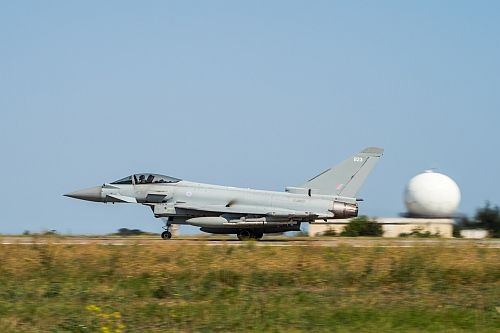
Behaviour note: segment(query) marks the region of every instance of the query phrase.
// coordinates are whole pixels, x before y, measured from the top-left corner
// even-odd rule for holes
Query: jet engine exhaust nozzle
[[[335,218],[348,218],[357,217],[358,215],[358,205],[356,204],[334,201],[333,203],[333,207],[332,211],[333,213]]]

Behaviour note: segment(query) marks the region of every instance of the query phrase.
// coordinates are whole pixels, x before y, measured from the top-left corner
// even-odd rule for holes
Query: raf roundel
[[[431,171],[427,171],[412,178],[407,185],[405,193],[405,203],[409,216],[420,217],[445,218],[453,216],[460,203],[461,195],[459,187],[453,179],[443,174]]]

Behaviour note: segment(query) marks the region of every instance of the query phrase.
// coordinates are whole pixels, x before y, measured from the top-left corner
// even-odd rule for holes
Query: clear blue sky
[[[4,1],[0,3],[0,172],[2,180],[0,195],[1,218],[0,234],[49,229],[75,233],[106,233],[124,227],[161,232],[161,224],[146,207],[130,205],[116,206],[84,202],[63,197],[63,193],[117,179],[136,172],[155,172],[195,181],[282,191],[286,185],[296,185],[366,146],[383,146],[387,152],[363,188],[361,213],[376,216],[393,216],[405,210],[401,197],[408,179],[430,167],[454,177],[462,190],[461,212],[471,214],[487,200],[500,205],[500,161],[498,131],[500,124],[500,2],[496,1],[209,1]]]

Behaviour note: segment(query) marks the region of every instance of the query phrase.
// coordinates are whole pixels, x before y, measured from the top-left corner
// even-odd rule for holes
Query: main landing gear
[[[165,229],[165,231],[161,233],[161,235],[162,239],[167,240],[171,239],[172,237],[171,228],[172,226],[170,218],[166,220],[165,221],[165,226],[163,226],[163,229]]]
[[[258,231],[254,231],[245,229],[241,230],[237,233],[237,236],[240,241],[251,240],[259,240],[263,237],[263,233]]]

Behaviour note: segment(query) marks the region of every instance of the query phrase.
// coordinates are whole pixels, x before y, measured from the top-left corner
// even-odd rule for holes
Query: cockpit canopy
[[[143,174],[135,174],[113,182],[110,184],[127,184],[132,185],[132,184],[136,185],[141,184],[153,184],[172,183],[176,183],[182,180],[167,176],[156,174],[145,173]]]

